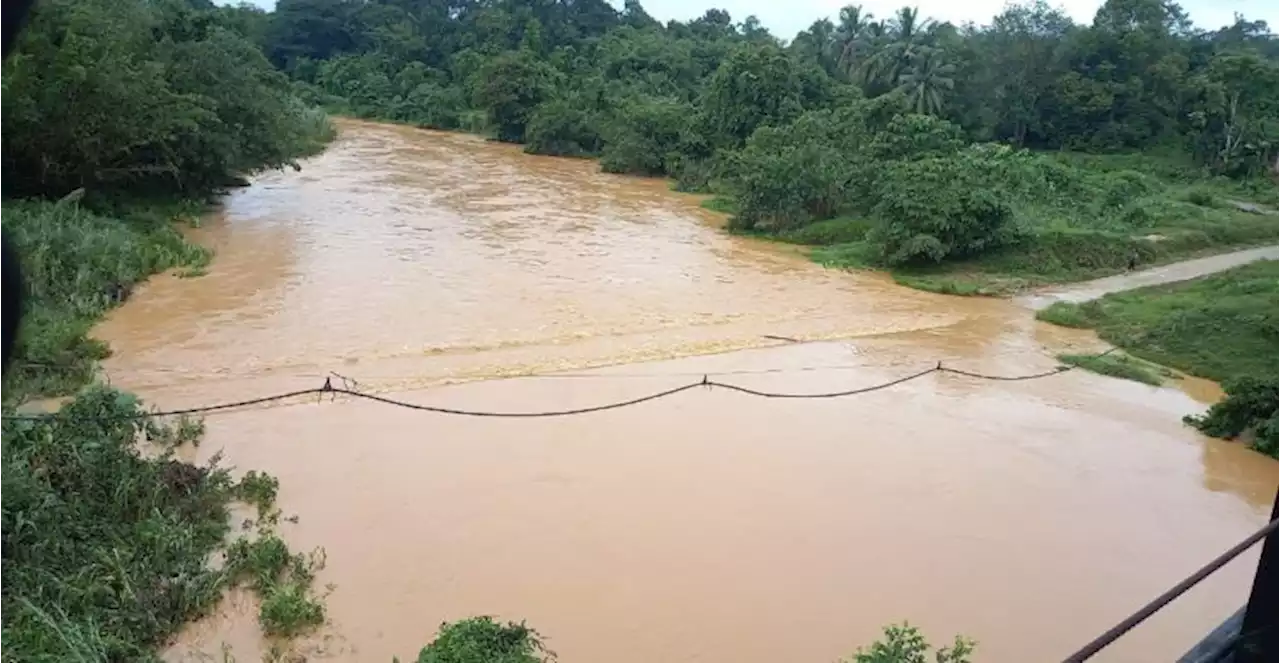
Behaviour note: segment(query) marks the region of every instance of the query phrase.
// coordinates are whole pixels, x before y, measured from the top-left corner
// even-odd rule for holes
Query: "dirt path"
[[[1280,259],[1280,247],[1272,246],[1244,250],[1174,263],[1146,270],[1050,288],[1016,298],[1019,303],[1035,310],[1041,310],[1058,301],[1079,303],[1099,298],[1107,294],[1149,286],[1187,280],[1218,272],[1261,259],[1272,260]]]

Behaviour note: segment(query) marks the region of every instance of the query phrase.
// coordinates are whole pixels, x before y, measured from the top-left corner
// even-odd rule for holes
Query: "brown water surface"
[[[451,417],[344,399],[280,404],[210,417],[200,459],[221,451],[236,468],[265,470],[281,478],[286,537],[299,548],[325,547],[330,622],[307,648],[318,659],[371,661],[412,658],[441,622],[480,613],[529,620],[564,661],[832,661],[874,638],[882,624],[910,619],[939,641],[961,632],[980,641],[980,660],[1021,662],[1059,659],[1260,525],[1276,489],[1276,463],[1238,445],[1202,438],[1178,421],[1216,396],[1201,382],[1183,392],[1072,372],[1040,380],[1001,383],[940,374],[844,400],[769,400],[703,388],[625,409],[555,420]],[[338,142],[299,171],[264,174],[194,234],[219,252],[206,277],[158,277],[98,328],[117,353],[106,365],[111,380],[164,407],[203,404],[317,386],[332,370],[368,389],[419,403],[496,410],[558,409],[628,398],[713,375],[724,381],[769,390],[816,392],[876,384],[937,364],[1010,376],[1053,368],[1054,352],[1102,348],[1092,335],[1039,324],[1014,302],[944,297],[897,287],[882,277],[823,270],[787,248],[727,237],[694,198],[669,192],[665,182],[603,175],[594,162],[535,157],[475,138],[345,121]],[[1243,603],[1256,551],[1228,567],[1113,647],[1103,661],[1169,660]],[[251,600],[238,595],[180,639],[169,657],[219,656],[224,642],[241,661],[260,656]]]

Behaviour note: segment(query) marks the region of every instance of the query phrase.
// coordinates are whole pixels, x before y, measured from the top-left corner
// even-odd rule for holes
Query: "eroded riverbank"
[[[565,661],[831,660],[872,639],[884,623],[909,619],[938,639],[959,631],[980,640],[980,661],[1044,660],[1070,651],[1262,522],[1275,489],[1275,463],[1237,445],[1201,437],[1177,422],[1214,394],[1153,388],[1074,372],[1031,382],[993,383],[940,375],[849,399],[777,401],[703,389],[627,409],[572,418],[533,421],[454,418],[342,400],[279,406],[211,417],[199,458],[221,451],[232,465],[269,471],[282,480],[281,507],[300,522],[282,527],[293,544],[327,549],[331,623],[314,645],[336,661],[411,657],[442,620],[483,613],[530,621]],[[237,194],[198,234],[219,253],[207,277],[156,279],[98,330],[117,352],[106,366],[113,382],[164,406],[209,403],[319,384],[331,370],[416,403],[507,410],[557,409],[635,396],[709,372],[746,386],[795,392],[850,388],[900,377],[940,361],[989,373],[1022,374],[1053,367],[1052,352],[1099,347],[1091,335],[1036,323],[1010,301],[945,297],[901,288],[880,277],[823,270],[784,250],[718,234],[692,198],[671,194],[663,182],[601,175],[591,162],[532,157],[473,138],[346,122],[339,142],[298,173],[272,173]],[[1110,660],[1169,659],[1239,606],[1255,554],[1247,555],[1116,646]],[[230,610],[193,630],[172,656],[229,645],[243,661],[259,655],[251,611]],[[444,382],[558,371],[573,375],[480,381],[421,390]],[[780,346],[766,335],[827,342]]]

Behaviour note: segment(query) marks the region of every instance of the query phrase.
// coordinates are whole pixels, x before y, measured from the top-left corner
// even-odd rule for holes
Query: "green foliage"
[[[274,70],[256,46],[221,23],[225,15],[176,2],[51,0],[37,4],[12,56],[3,63],[3,177],[6,195],[60,196],[76,189],[199,195],[222,185],[231,175],[286,165],[298,155],[316,151],[330,135],[327,122],[319,126],[309,110],[294,98],[286,78]]]
[[[137,417],[144,412],[135,397],[99,385],[83,391],[54,417],[32,421],[14,420],[3,423],[3,507],[4,639],[7,656],[20,661],[117,660],[159,661],[155,651],[185,623],[209,612],[230,580],[226,570],[219,571],[209,562],[228,534],[229,505],[237,496],[227,471],[214,465],[197,466],[175,460],[169,453],[172,443],[190,440],[200,429],[189,422],[179,422],[180,429]],[[157,453],[144,452],[139,442],[146,438],[163,444]]]
[[[542,663],[555,660],[555,656],[543,646],[540,634],[522,623],[508,622],[504,624],[496,621],[491,616],[469,618],[456,622],[442,624],[436,638],[420,651],[417,659],[418,663]]]
[[[877,252],[873,246],[866,242],[849,242],[816,249],[811,253],[811,258],[820,264],[830,267],[848,269],[860,269],[874,266]]]
[[[709,80],[706,93],[701,102],[702,124],[706,127],[705,133],[715,144],[728,147],[740,146],[758,127],[784,124],[800,114],[804,110],[802,84],[793,61],[780,49],[772,45],[754,46],[737,48],[719,67]]]
[[[740,204],[732,229],[743,231],[762,230],[776,232],[794,229],[814,220],[829,218],[844,211],[865,208],[874,194],[877,165],[868,152],[868,146],[888,111],[893,111],[894,101],[854,101],[841,109],[808,111],[790,123],[774,127],[762,127],[751,136],[742,150],[735,152],[728,161],[726,185]]]
[[[815,219],[829,219],[847,205],[852,177],[848,153],[841,150],[841,139],[836,135],[844,130],[830,111],[815,111],[784,127],[763,127],[753,134],[743,150],[737,153],[730,166],[732,174],[730,186],[739,205],[739,212],[732,221],[731,228],[739,230],[765,229],[780,232]]]
[[[3,379],[6,402],[26,397],[64,394],[87,382],[93,375],[93,362],[106,356],[107,348],[87,336],[90,327],[99,316],[128,297],[134,287],[151,274],[182,265],[198,267],[208,261],[209,252],[185,242],[169,220],[173,208],[154,207],[146,213],[134,212],[128,221],[94,214],[72,203],[7,201],[2,224],[21,260],[30,299],[14,352],[13,364]]]
[[[870,241],[877,246],[882,260],[890,265],[933,262],[978,255],[1010,242],[1013,208],[1001,184],[1002,169],[991,159],[979,153],[967,151],[954,157],[935,157],[899,163],[889,167],[879,183],[879,199],[873,211],[879,222],[870,235]]]
[[[474,103],[487,112],[489,124],[493,127],[498,140],[509,142],[524,142],[526,130],[536,106],[550,97],[554,82],[555,70],[539,60],[529,51],[503,53],[484,63],[476,75],[478,79],[474,93]]]
[[[645,99],[630,102],[617,109],[615,118],[606,129],[606,140],[601,160],[602,169],[606,172],[646,175],[661,175],[669,172],[669,168],[677,159],[692,113],[692,107],[685,103],[669,99]]]
[[[1225,438],[1234,438],[1249,432],[1254,434],[1253,448],[1273,458],[1277,457],[1276,425],[1278,402],[1276,376],[1266,377],[1243,376],[1224,383],[1225,398],[1211,407],[1207,413],[1201,416],[1188,416],[1183,420],[1210,436]]]
[[[929,663],[930,659],[928,655],[932,647],[916,627],[905,624],[885,626],[883,638],[864,648],[859,648],[850,658],[846,659],[846,663]],[[973,641],[957,635],[951,646],[938,648],[932,658],[933,663],[968,663],[976,645]]]
[[[1163,382],[1163,374],[1159,367],[1136,358],[1118,354],[1099,355],[1061,354],[1057,358],[1065,364],[1078,367],[1098,374],[1130,380],[1159,387]]]
[[[603,141],[597,130],[598,124],[595,113],[582,107],[576,100],[556,99],[540,105],[535,110],[526,129],[526,142],[525,151],[530,153],[566,156],[593,156],[599,153]]]
[[[260,596],[259,621],[264,633],[269,636],[292,637],[306,632],[324,623],[325,613],[323,603],[312,592],[311,587],[316,571],[323,566],[323,557],[318,552],[308,555],[292,553],[283,540],[267,530],[254,540],[238,539],[226,551],[225,573],[232,582],[245,582]]]
[[[1037,312],[1036,318],[1043,321],[1062,326],[1074,328],[1090,328],[1094,323],[1097,317],[1098,305],[1095,301],[1079,304],[1057,301],[1046,308]]]
[[[738,208],[737,203],[732,197],[724,196],[713,196],[702,201],[700,204],[702,208],[716,212],[729,215],[735,214]]]
[[[878,161],[889,161],[935,157],[949,157],[957,154],[964,145],[963,133],[960,127],[947,121],[921,114],[895,114],[884,129],[873,135],[869,156]]]
[[[873,225],[871,221],[862,218],[838,217],[811,223],[783,233],[778,237],[784,241],[815,246],[827,246],[860,242],[866,238]]]

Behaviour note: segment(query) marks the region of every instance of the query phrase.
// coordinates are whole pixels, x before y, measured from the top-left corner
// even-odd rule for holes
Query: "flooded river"
[[[286,538],[300,548],[324,547],[330,621],[305,651],[317,660],[372,661],[413,658],[441,622],[481,613],[529,621],[564,662],[833,661],[874,638],[883,624],[908,620],[940,642],[959,632],[979,640],[979,660],[1023,662],[1061,658],[1262,524],[1276,489],[1276,463],[1239,446],[1201,437],[1178,421],[1218,396],[1212,385],[1195,381],[1163,390],[1075,371],[1037,381],[999,382],[939,374],[843,400],[772,400],[703,387],[629,408],[555,420],[453,417],[340,398],[272,405],[210,417],[197,460],[222,452],[226,463],[279,476]],[[205,404],[318,386],[332,371],[368,390],[418,403],[492,410],[560,409],[629,398],[712,375],[721,381],[775,391],[816,392],[875,385],[937,364],[1008,376],[1050,369],[1054,352],[1102,348],[1090,334],[1038,324],[1015,302],[944,297],[897,287],[880,276],[825,271],[787,248],[727,237],[715,227],[719,219],[659,181],[603,175],[592,162],[538,157],[471,137],[344,121],[338,142],[299,171],[264,174],[194,233],[218,255],[205,277],[155,279],[98,328],[117,353],[105,366],[111,381],[165,407]],[[1120,641],[1102,661],[1168,661],[1243,603],[1257,554],[1254,550]],[[239,596],[182,637],[169,658],[220,657],[224,644],[242,661],[261,656],[251,604]]]

